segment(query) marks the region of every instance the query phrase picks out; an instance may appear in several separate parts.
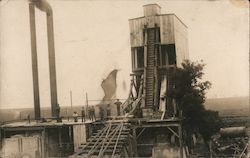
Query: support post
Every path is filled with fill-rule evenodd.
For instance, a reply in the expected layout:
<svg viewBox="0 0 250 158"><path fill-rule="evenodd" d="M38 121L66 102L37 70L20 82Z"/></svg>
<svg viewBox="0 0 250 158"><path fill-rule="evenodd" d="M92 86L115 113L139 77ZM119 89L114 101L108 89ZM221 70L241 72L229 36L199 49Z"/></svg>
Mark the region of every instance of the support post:
<svg viewBox="0 0 250 158"><path fill-rule="evenodd" d="M183 146L182 133L182 126L183 125L179 124L178 129L179 139L180 153L180 158L183 158Z"/></svg>
<svg viewBox="0 0 250 158"><path fill-rule="evenodd" d="M37 59L37 50L36 35L35 18L35 7L33 3L30 3L29 6L30 24L30 28L31 44L31 48L32 66L32 70L33 82L34 106L35 119L37 120L40 119L40 103L39 86L38 68Z"/></svg>
<svg viewBox="0 0 250 158"><path fill-rule="evenodd" d="M88 93L86 93L86 103L85 116L86 118L90 118L89 117L88 108L89 110L88 103Z"/></svg>
<svg viewBox="0 0 250 158"><path fill-rule="evenodd" d="M133 133L134 147L134 157L138 157L137 145L137 141L136 137L137 139L136 132L136 128L133 128Z"/></svg>
<svg viewBox="0 0 250 158"><path fill-rule="evenodd" d="M45 140L46 142L45 137L45 127L42 131L41 138L41 157L46 157L45 154Z"/></svg>
<svg viewBox="0 0 250 158"><path fill-rule="evenodd" d="M146 105L146 99L145 101L146 93L146 87L147 89L146 84L146 80L147 74L146 76L147 66L147 47L148 41L147 37L148 39L147 34L147 28L145 28L144 31L144 72L143 77L144 75L143 81L144 79L143 84L143 94L142 103L142 107L145 107Z"/></svg>
<svg viewBox="0 0 250 158"><path fill-rule="evenodd" d="M159 40L159 36L158 32L159 33L158 29L160 28L156 27L155 27L154 31L155 35L154 48L154 57L155 55L154 64L155 62L154 69L154 82L155 80L154 85L154 108L155 110L159 108L159 86L158 79L159 81L158 76L158 56L159 48L158 50L159 45L158 42L159 44L158 38Z"/></svg>
<svg viewBox="0 0 250 158"><path fill-rule="evenodd" d="M72 110L73 106L72 93L71 89L70 92L70 100L71 108L71 112L74 112Z"/></svg>

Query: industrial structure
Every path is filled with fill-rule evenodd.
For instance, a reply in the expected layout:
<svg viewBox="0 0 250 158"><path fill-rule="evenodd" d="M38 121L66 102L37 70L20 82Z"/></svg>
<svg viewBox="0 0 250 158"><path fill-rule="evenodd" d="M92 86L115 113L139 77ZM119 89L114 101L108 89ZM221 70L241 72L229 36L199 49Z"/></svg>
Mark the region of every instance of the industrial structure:
<svg viewBox="0 0 250 158"><path fill-rule="evenodd" d="M32 0L29 5L30 13L31 46L32 50L32 61L34 96L35 121L27 123L14 123L1 126L1 142L11 158L12 154L5 146L13 146L10 144L19 144L15 146L18 153L27 154L33 153L31 157L54 157L59 156L63 157L71 155L71 157L158 157L166 155L169 157L178 157L182 158L188 156L183 139L183 119L181 115L181 110L175 102L175 98L168 95L175 87L175 69L181 66L182 61L188 58L187 26L174 14L161 14L161 7L156 4L151 4L143 6L145 16L129 20L132 64L131 84L128 98L122 105L122 116L110 117L106 120L82 122L70 122L66 120L58 120L58 115L57 108L59 108L57 100L56 74L53 27L53 17L52 10L48 3L44 0ZM47 20L49 57L50 79L52 119L57 118L57 121L41 121L40 110L38 73L37 61L35 19L35 7L46 12ZM29 150L32 144L36 144L33 151Z"/></svg>
<svg viewBox="0 0 250 158"><path fill-rule="evenodd" d="M39 120L41 116L40 113L40 105L39 84L38 70L37 57L37 47L36 32L35 7L42 11L46 13L47 23L47 35L48 39L49 69L50 83L51 105L51 113L53 117L56 117L57 115L56 109L58 105L57 94L56 70L55 59L55 54L54 37L53 16L53 12L51 7L47 1L43 0L30 0L29 6L30 22L31 47L32 65L33 84L34 100L34 105L35 119Z"/></svg>
<svg viewBox="0 0 250 158"><path fill-rule="evenodd" d="M183 138L181 113L175 103L175 99L168 96L169 91L173 90L175 85L174 82L175 68L181 65L182 61L188 58L187 35L187 27L178 17L173 14L160 14L161 9L159 5L155 4L144 5L144 16L129 20L132 63L131 85L128 98L123 104L123 109L125 113L124 117L106 122L103 129L98 131L89 139L87 143L82 145L74 157L101 157L105 155L113 157L158 157L166 154L173 157L178 157L182 158L186 153L184 149Z"/></svg>

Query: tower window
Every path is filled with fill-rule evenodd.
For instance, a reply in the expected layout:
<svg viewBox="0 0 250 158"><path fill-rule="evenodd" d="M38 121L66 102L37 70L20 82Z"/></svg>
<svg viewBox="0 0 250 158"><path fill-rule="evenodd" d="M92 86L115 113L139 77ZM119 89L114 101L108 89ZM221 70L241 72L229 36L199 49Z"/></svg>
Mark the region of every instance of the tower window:
<svg viewBox="0 0 250 158"><path fill-rule="evenodd" d="M171 65L176 64L176 59L175 46L174 44L170 44L168 45L163 45L161 46L160 61L160 65L163 66Z"/></svg>
<svg viewBox="0 0 250 158"><path fill-rule="evenodd" d="M142 47L135 47L137 48L132 48L132 61L133 69L143 68L144 66L144 48Z"/></svg>

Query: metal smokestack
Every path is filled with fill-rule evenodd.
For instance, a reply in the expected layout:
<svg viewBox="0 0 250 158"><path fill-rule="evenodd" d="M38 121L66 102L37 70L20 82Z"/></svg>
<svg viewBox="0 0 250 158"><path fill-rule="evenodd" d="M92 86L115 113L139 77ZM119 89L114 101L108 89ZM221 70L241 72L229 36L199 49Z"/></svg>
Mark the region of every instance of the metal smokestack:
<svg viewBox="0 0 250 158"><path fill-rule="evenodd" d="M30 23L30 27L31 43L31 48L32 66L32 73L33 81L34 105L34 112L35 118L36 120L40 119L40 103L39 86L38 68L37 59L37 53L36 36L35 19L35 9L33 4L29 4Z"/></svg>
<svg viewBox="0 0 250 158"><path fill-rule="evenodd" d="M47 30L48 44L49 62L50 81L50 85L51 101L51 113L53 117L56 117L57 115L57 111L56 111L58 103L57 96L57 90L56 75L55 56L54 37L53 18L53 12L51 7L47 1L45 0L30 0L30 5L32 5L36 7L40 10L46 12L47 22ZM34 81L34 76L33 79ZM39 107L40 109L40 104ZM34 20L33 22L35 22ZM39 93L38 94L39 96ZM36 107L35 108L36 110Z"/></svg>

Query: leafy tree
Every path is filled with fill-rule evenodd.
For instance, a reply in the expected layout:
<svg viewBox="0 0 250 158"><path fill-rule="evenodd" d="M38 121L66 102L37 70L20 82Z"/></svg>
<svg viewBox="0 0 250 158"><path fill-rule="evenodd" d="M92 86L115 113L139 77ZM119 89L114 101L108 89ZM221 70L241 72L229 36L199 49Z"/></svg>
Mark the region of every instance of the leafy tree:
<svg viewBox="0 0 250 158"><path fill-rule="evenodd" d="M207 90L211 88L211 83L208 81L201 81L204 74L203 70L205 65L204 63L192 62L187 60L182 63L182 68L177 68L176 70L175 83L176 81L175 87L173 91L170 95L175 98L178 106L182 112L182 116L185 118L184 125L186 125L187 133L191 134L197 132L201 134L206 142L210 139L210 137L214 134L219 130L220 124L218 112L205 109L204 104L206 98L206 94Z"/></svg>

